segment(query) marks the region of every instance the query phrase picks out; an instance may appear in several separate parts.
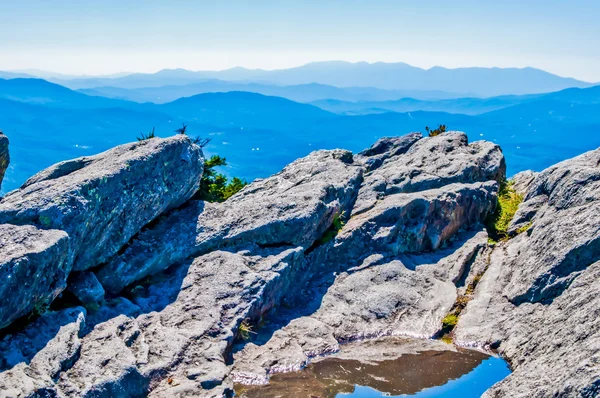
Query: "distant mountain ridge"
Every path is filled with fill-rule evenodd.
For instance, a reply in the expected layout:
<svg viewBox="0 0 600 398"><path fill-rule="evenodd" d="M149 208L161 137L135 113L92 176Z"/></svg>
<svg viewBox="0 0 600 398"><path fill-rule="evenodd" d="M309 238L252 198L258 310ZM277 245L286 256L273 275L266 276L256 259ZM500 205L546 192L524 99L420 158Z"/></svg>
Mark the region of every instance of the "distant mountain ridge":
<svg viewBox="0 0 600 398"><path fill-rule="evenodd" d="M49 79L73 89L101 87L135 88L154 87L169 85L185 85L211 79L281 85L298 85L315 83L343 88L348 87L370 87L388 90L437 90L485 97L514 94L530 94L556 91L572 87L586 88L593 84L570 78L562 77L534 68L492 68L476 67L449 69L437 66L429 69L423 69L403 63L372 63L362 62L354 63L339 61L311 63L297 67L271 71L238 67L221 71L191 71L183 69L170 69L151 74L137 73L121 77L105 78Z"/></svg>
<svg viewBox="0 0 600 398"><path fill-rule="evenodd" d="M469 98L424 102L408 99L391 102L395 104L407 103L426 110L352 115L332 113L315 106L278 97L248 92L205 93L163 104L141 103L90 96L38 79L0 80L0 126L11 141L12 161L3 186L4 190L14 189L38 170L65 159L95 154L118 144L134 141L136 137L155 128L159 136L171 135L183 123L187 124L190 135L211 138L210 144L205 148L208 155L217 154L227 157L229 165L225 172L251 180L269 175L294 159L301 157L316 149L334 149L341 145L357 152L382 136L392 136L412 131L424 131L425 127L446 124L449 128L467 132L471 140L486 139L501 145L505 156L510 160L508 175L527 169L537 170L600 145L600 86L583 89L569 89L549 94L521 97L515 96L480 99ZM435 106L444 105L446 112L453 106L472 109L504 101L502 108L476 115L435 111Z"/></svg>
<svg viewBox="0 0 600 398"><path fill-rule="evenodd" d="M206 93L240 91L251 92L265 95L282 97L298 102L310 102L328 99L334 99L348 101L385 101L408 97L425 100L446 99L462 97L460 93L450 93L437 90L387 90L369 87L351 87L341 88L333 86L315 83L288 86L259 83L247 83L212 79L184 85L173 85L157 87L148 87L128 89L108 86L76 90L85 94L139 102L167 103L183 97L187 97Z"/></svg>

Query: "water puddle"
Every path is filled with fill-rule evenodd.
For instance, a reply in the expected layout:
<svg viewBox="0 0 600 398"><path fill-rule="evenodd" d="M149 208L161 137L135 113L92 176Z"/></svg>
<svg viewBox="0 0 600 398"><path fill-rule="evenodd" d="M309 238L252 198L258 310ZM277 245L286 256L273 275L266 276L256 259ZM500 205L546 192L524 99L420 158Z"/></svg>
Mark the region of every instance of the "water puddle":
<svg viewBox="0 0 600 398"><path fill-rule="evenodd" d="M262 386L236 386L236 396L247 398L273 398L277 397L302 398L338 398L356 397L365 398L410 396L415 397L478 397L491 386L511 373L507 363L501 359L476 351L459 349L455 351L432 350L403 354L395 358L375 361L369 358L359 360L333 356L314 362L301 371L283 374L276 374L271 377L270 384Z"/></svg>

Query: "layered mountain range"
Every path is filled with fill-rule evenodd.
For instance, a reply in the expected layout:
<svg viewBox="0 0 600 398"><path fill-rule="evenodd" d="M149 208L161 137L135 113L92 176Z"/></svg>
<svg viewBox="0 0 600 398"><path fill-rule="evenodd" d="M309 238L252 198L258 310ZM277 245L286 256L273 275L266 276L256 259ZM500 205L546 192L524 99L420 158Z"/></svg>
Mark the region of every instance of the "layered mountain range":
<svg viewBox="0 0 600 398"><path fill-rule="evenodd" d="M14 78L0 81L0 126L12 139L12 167L8 170L2 190L7 192L20 186L28 177L57 162L74 157L91 155L129 141L155 128L158 136L168 136L185 123L191 135L212 138L205 152L225 156L229 164L226 173L250 180L269 176L290 162L317 149L333 149L342 146L357 152L379 138L409 131L425 131L425 127L436 127L440 124L467 132L471 139L486 139L501 145L508 160L508 176L528 168L539 171L555 163L599 146L600 138L595 132L600 127L600 91L598 87L572 88L550 93L502 96L489 98L469 97L458 98L449 93L431 92L416 98L406 98L410 92L372 88L342 88L312 84L297 86L280 86L271 84L215 81L185 85L124 89L105 87L76 91L43 80Z"/></svg>

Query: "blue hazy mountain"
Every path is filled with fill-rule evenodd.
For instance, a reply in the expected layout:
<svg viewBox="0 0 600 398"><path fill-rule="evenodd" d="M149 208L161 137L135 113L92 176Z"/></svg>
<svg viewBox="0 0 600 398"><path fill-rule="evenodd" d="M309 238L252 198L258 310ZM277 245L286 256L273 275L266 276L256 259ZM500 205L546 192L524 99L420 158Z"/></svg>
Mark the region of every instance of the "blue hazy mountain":
<svg viewBox="0 0 600 398"><path fill-rule="evenodd" d="M338 115L308 104L297 103L286 99L245 92L202 94L159 105L120 101L117 107L81 107L78 103L103 100L34 80L29 88L30 98L22 90L17 99L3 99L15 93L0 90L0 126L11 140L12 161L3 190L13 189L34 173L60 160L101 152L117 144L131 141L155 127L159 136L172 135L175 129L186 123L190 134L213 139L206 148L207 155L217 153L227 157L230 165L226 172L244 177L249 180L274 173L287 163L316 149L341 147L359 151L381 136L399 135L444 123L450 128L467 132L472 140L487 139L501 144L507 159L509 175L527 168L539 170L556 162L600 145L600 87L566 90L541 96L501 109L477 115L425 111L391 112L363 115ZM43 104L36 100L44 97Z"/></svg>
<svg viewBox="0 0 600 398"><path fill-rule="evenodd" d="M44 105L54 107L79 108L138 107L138 105L133 103L109 98L89 96L69 89L60 85L49 82L41 79L23 78L0 79L0 98L33 104Z"/></svg>
<svg viewBox="0 0 600 398"><path fill-rule="evenodd" d="M101 87L136 88L191 84L210 79L216 79L228 81L255 82L282 85L298 85L315 83L340 87L371 87L389 90L437 90L447 92L468 94L485 97L503 95L540 93L556 91L571 87L590 87L589 83L570 78L561 77L535 68L485 68L479 67L451 69L440 67L424 69L401 63L371 63L363 62L353 63L338 61L312 63L298 67L272 71L247 69L238 67L222 71L190 71L182 69L163 70L153 74L132 74L124 77L63 80L55 81L73 89Z"/></svg>
<svg viewBox="0 0 600 398"><path fill-rule="evenodd" d="M412 98L404 98L388 101L344 101L332 99L314 101L310 103L333 113L352 115L392 112L411 112L419 110L439 112L457 113L471 115L486 113L502 109L507 109L497 114L504 115L509 119L522 115L530 118L538 112L553 112L561 117L566 117L570 114L581 120L586 119L584 108L576 108L570 105L596 104L600 103L600 85L584 89L576 88L571 88L549 94L540 94L501 96L486 98L459 98L436 100L423 100ZM557 112L552 109L558 106L563 109ZM521 104L529 104L522 107L512 107Z"/></svg>
<svg viewBox="0 0 600 398"><path fill-rule="evenodd" d="M439 112L458 113L470 115L475 115L491 111L526 102L537 98L544 94L529 94L531 95L513 96L502 96L487 98L457 98L441 100L424 100L413 98L404 98L388 101L343 101L332 99L318 100L310 103L328 111L340 114L365 114L390 112L412 112L420 110Z"/></svg>
<svg viewBox="0 0 600 398"><path fill-rule="evenodd" d="M265 95L282 97L298 102L309 102L330 99L346 101L385 101L408 97L425 100L458 98L462 95L458 93L450 93L437 90L387 90L369 87L349 87L341 88L328 85L314 83L298 85L284 86L270 84L233 82L213 79L190 84L140 88L98 87L87 89L79 89L78 91L85 94L140 102L167 103L183 97L187 97L199 94L215 92L246 91Z"/></svg>

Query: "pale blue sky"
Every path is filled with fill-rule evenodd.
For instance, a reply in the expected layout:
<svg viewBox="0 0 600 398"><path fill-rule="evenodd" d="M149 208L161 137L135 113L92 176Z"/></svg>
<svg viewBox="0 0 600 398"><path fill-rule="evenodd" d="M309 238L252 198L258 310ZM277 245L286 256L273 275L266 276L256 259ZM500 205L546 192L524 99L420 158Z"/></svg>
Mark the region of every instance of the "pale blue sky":
<svg viewBox="0 0 600 398"><path fill-rule="evenodd" d="M533 66L558 74L596 82L600 82L600 0L506 0L498 1L476 0L423 0L271 1L111 0L97 1L63 0L0 0L0 70L40 69L71 74L106 74L126 71L147 72L179 67L195 70L215 70L238 66L268 69L284 68L321 60L406 62L421 67L437 65L449 67L472 66Z"/></svg>

